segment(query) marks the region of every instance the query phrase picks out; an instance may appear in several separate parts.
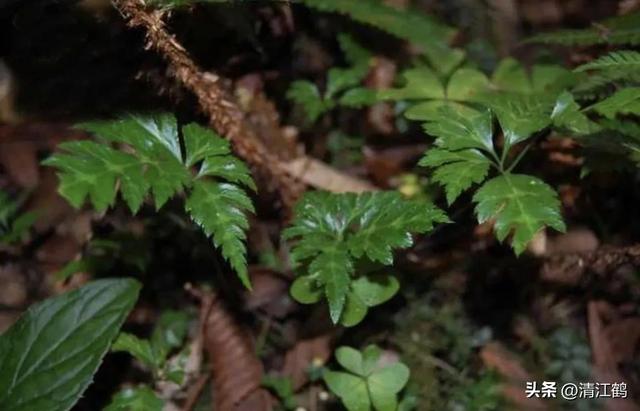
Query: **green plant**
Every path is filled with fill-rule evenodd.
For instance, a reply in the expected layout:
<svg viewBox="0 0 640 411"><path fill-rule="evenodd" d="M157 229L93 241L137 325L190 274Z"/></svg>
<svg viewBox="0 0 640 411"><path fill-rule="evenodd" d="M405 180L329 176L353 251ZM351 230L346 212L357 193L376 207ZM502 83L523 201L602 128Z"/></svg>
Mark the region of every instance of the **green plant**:
<svg viewBox="0 0 640 411"><path fill-rule="evenodd" d="M20 241L26 234L37 218L37 213L34 212L18 213L21 201L12 201L7 193L0 191L0 244L12 244Z"/></svg>
<svg viewBox="0 0 640 411"><path fill-rule="evenodd" d="M375 273L380 270L373 264L391 265L393 261L392 249L409 247L412 243L411 233L425 233L432 229L435 223L448 221L443 212L431 204L405 199L397 192L381 192L357 194L335 194L316 192L306 194L296 208L292 225L283 232L284 239L297 240L290 255L297 264L304 263L307 267L306 272L297 278L291 288L292 296L302 303L316 303L325 295L328 302L331 319L335 323L339 322L349 326L362 321L369 307L381 304L395 294L399 286L397 280L388 273Z"/></svg>
<svg viewBox="0 0 640 411"><path fill-rule="evenodd" d="M137 212L147 197L153 197L157 209L161 208L170 198L184 190L188 192L184 209L222 251L223 256L229 261L245 286L250 287L246 265L245 229L249 226L245 212L254 210L251 201L242 187L248 187L255 190L255 185L245 164L231 155L229 143L208 129L195 124L190 124L181 128L184 150L181 144L177 122L172 115L161 114L150 116L126 116L118 120L87 123L78 126L96 135L100 141L76 141L60 144L60 152L46 160L44 164L58 168L60 180L59 192L75 207L81 207L87 196L98 211L103 211L113 204L118 190L132 212Z"/></svg>
<svg viewBox="0 0 640 411"><path fill-rule="evenodd" d="M287 97L304 108L308 121L313 123L323 114L339 105L356 108L376 102L375 91L364 87L358 86L368 73L372 55L355 42L352 38L345 34L340 34L338 38L341 48L351 66L347 68L333 68L328 71L325 90L322 94L315 84L306 80L299 80L292 83L288 92Z"/></svg>
<svg viewBox="0 0 640 411"><path fill-rule="evenodd" d="M110 404L104 408L104 411L160 411L163 409L164 403L149 387L141 386L140 387L126 388L120 391L114 395Z"/></svg>
<svg viewBox="0 0 640 411"><path fill-rule="evenodd" d="M640 43L640 13L631 13L631 14L610 18L599 23L599 24L587 29L580 29L562 30L555 32L538 34L527 40L532 43L557 44L565 46L586 46L600 44L623 45L635 45Z"/></svg>
<svg viewBox="0 0 640 411"><path fill-rule="evenodd" d="M4 410L21 411L42 410L65 411L71 408L87 387L123 322L136 301L140 286L138 282L128 279L97 280L81 288L31 306L13 326L0 337L0 408Z"/></svg>
<svg viewBox="0 0 640 411"><path fill-rule="evenodd" d="M368 411L372 409L379 411L395 411L398 406L397 394L401 391L408 381L410 373L408 368L402 362L395 362L384 366L381 362L382 351L376 346L368 346L362 352L347 346L336 349L335 356L338 362L346 371L334 371L327 369L323 372L323 378L330 390L338 396L349 411Z"/></svg>
<svg viewBox="0 0 640 411"><path fill-rule="evenodd" d="M111 352L127 352L135 358L152 373L154 382L169 381L179 385L184 382L184 365L188 353L184 352L178 355L178 361L168 361L168 356L173 350L181 347L188 330L188 315L181 311L168 310L161 314L149 339L143 339L129 333L124 332L120 333L112 345ZM162 409L163 401L157 396L153 390L146 385L140 385L134 388L125 388L115 395L107 410L131 409Z"/></svg>
<svg viewBox="0 0 640 411"><path fill-rule="evenodd" d="M263 376L262 385L269 389L277 395L281 402L281 408L285 410L295 410L297 406L296 400L294 397L294 391L292 382L290 378L268 375L264 377Z"/></svg>

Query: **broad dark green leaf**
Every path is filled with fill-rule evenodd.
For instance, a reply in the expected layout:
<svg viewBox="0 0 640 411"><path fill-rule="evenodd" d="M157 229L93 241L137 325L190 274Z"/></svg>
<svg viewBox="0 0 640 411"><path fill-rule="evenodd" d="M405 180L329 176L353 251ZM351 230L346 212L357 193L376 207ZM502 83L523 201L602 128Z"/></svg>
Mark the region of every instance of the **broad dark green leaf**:
<svg viewBox="0 0 640 411"><path fill-rule="evenodd" d="M0 408L4 411L68 411L88 386L102 359L136 300L140 287L138 282L128 279L110 279L96 281L78 289L31 306L23 315L0 339Z"/></svg>

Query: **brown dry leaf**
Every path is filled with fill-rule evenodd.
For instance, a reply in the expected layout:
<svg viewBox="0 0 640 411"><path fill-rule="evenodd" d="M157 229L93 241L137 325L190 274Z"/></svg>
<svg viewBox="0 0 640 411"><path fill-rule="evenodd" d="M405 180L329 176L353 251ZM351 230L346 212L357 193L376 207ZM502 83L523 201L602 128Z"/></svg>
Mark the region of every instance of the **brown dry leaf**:
<svg viewBox="0 0 640 411"><path fill-rule="evenodd" d="M480 352L480 357L487 368L496 370L502 376L505 381L502 388L503 394L507 400L516 405L518 410L544 410L548 409L542 400L538 398L527 398L525 392L526 382L535 380L522 365L518 359L498 342L492 342L485 345Z"/></svg>
<svg viewBox="0 0 640 411"><path fill-rule="evenodd" d="M51 169L44 169L40 177L40 184L32 195L27 204L27 211L32 211L37 212L38 218L34 225L35 230L40 233L52 228L76 212L57 192L58 182L55 172Z"/></svg>
<svg viewBox="0 0 640 411"><path fill-rule="evenodd" d="M283 318L296 309L297 305L289 296L289 282L281 273L264 267L256 266L250 266L249 271L252 287L252 291L246 290L244 293L245 308L251 311L259 309L267 313L270 317Z"/></svg>
<svg viewBox="0 0 640 411"><path fill-rule="evenodd" d="M26 280L24 274L18 266L14 264L7 264L0 267L0 284L2 285L0 288L0 305L18 308L24 305L27 301L28 293Z"/></svg>
<svg viewBox="0 0 640 411"><path fill-rule="evenodd" d="M37 147L32 141L18 141L2 142L0 139L0 162L11 179L21 188L33 188L37 186L39 179L39 173L37 155Z"/></svg>
<svg viewBox="0 0 640 411"><path fill-rule="evenodd" d="M36 251L36 258L41 262L51 264L64 264L74 259L81 250L82 244L77 242L71 235L65 235L55 234L47 239L43 245Z"/></svg>
<svg viewBox="0 0 640 411"><path fill-rule="evenodd" d="M618 320L613 322L604 328L603 332L605 333L610 343L612 351L615 361L619 363L633 360L640 340L640 317L632 317Z"/></svg>
<svg viewBox="0 0 640 411"><path fill-rule="evenodd" d="M616 356L610 336L607 334L603 319L612 308L606 302L596 301L590 301L588 304L588 329L592 352L594 365L593 370L594 379L600 382L626 382L619 370ZM605 409L608 411L639 411L640 407L629 400L616 398L618 399L607 399L605 403Z"/></svg>
<svg viewBox="0 0 640 411"><path fill-rule="evenodd" d="M261 385L264 372L262 364L256 355L252 340L246 330L241 327L223 301L216 294L203 292L201 298L202 304L206 307L203 324L203 347L207 354L211 363L213 396L215 400L215 409L222 411L272 411L272 401L270 395Z"/></svg>
<svg viewBox="0 0 640 411"><path fill-rule="evenodd" d="M341 172L318 160L307 156L301 156L294 160L281 163L281 168L285 170L288 174L310 186L332 192L340 193L345 192L357 192L374 191L378 189L367 181L357 178Z"/></svg>
<svg viewBox="0 0 640 411"><path fill-rule="evenodd" d="M282 374L291 378L294 390L295 392L309 382L308 371L309 367L313 364L324 364L331 356L331 346L332 334L324 334L311 338L298 340L292 348L286 352Z"/></svg>
<svg viewBox="0 0 640 411"><path fill-rule="evenodd" d="M426 151L426 145L420 144L396 147L380 150L375 150L367 146L363 150L366 168L376 184L383 186L389 186L392 178L407 171L407 169L413 166L418 158Z"/></svg>

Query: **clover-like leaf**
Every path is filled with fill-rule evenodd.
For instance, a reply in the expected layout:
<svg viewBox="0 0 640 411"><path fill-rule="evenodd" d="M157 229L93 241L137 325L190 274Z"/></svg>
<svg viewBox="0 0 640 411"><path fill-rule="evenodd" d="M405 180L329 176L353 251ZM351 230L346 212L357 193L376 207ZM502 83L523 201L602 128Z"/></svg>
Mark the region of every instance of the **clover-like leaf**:
<svg viewBox="0 0 640 411"><path fill-rule="evenodd" d="M347 372L328 370L324 371L323 378L330 390L338 396L349 411L371 411L372 407L375 411L397 411L397 395L404 387L408 381L410 372L406 365L398 362L382 366L380 362L382 351L376 346L372 345L365 348L362 352L350 347L340 347L336 350L335 355L338 362Z"/></svg>

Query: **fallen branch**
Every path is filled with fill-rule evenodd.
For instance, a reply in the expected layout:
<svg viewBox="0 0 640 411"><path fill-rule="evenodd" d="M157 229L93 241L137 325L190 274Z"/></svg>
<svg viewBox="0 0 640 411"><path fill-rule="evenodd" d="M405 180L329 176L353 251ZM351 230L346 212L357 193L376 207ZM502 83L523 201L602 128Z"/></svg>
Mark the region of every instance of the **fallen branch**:
<svg viewBox="0 0 640 411"><path fill-rule="evenodd" d="M215 405L215 410L226 411L272 411L272 403L270 394L262 387L263 365L257 357L251 338L247 333L238 323L225 304L215 293L201 290L188 285L186 290L200 300L201 306L200 318L203 341L203 347L209 358L211 365L212 386Z"/></svg>
<svg viewBox="0 0 640 411"><path fill-rule="evenodd" d="M143 0L113 0L114 5L128 20L128 26L144 28L147 38L147 47L155 50L167 61L170 74L183 86L196 96L202 112L208 116L210 124L219 134L230 140L236 153L254 168L267 181L273 184L278 192L285 207L290 208L304 191L304 186L280 167L277 156L270 152L257 136L256 131L246 119L245 113L234 100L230 91L226 88L224 79L213 73L202 71L194 62L186 51L167 30L162 19L164 11L148 8Z"/></svg>
<svg viewBox="0 0 640 411"><path fill-rule="evenodd" d="M593 273L600 277L604 277L613 272L618 268L624 265L630 264L636 267L640 267L640 244L619 248L613 247L602 247L594 251L579 253L563 254L551 257L544 264L541 270L541 275L543 279L570 285L578 284L587 273Z"/></svg>

